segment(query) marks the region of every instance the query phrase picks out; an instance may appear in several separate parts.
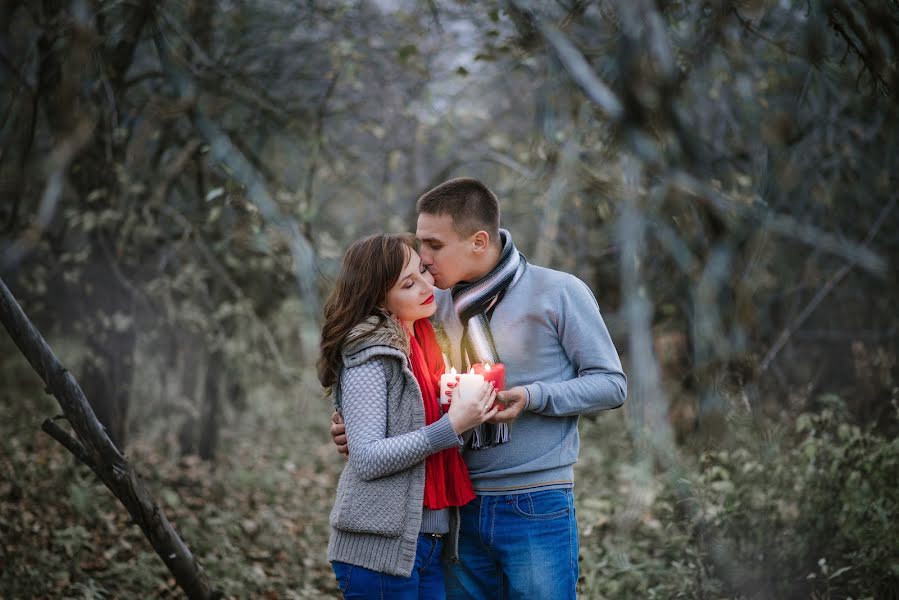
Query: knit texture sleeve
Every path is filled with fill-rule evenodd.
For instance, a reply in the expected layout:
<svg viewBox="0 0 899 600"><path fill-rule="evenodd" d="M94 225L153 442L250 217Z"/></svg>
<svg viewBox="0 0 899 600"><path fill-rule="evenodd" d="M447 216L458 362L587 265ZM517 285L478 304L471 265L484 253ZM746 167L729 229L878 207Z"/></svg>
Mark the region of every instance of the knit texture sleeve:
<svg viewBox="0 0 899 600"><path fill-rule="evenodd" d="M341 376L342 402L341 411L345 423L349 449L349 460L361 478L370 480L390 475L408 468L422 461L429 455L447 448L460 447L460 439L453 430L447 415L432 424L402 435L387 437L388 385L383 365L377 360L371 360L344 370Z"/></svg>

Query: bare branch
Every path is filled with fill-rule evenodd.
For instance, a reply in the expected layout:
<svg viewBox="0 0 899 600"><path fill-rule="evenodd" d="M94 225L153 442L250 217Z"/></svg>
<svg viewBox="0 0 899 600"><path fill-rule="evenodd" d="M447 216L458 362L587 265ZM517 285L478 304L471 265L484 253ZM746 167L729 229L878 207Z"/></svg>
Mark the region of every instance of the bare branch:
<svg viewBox="0 0 899 600"><path fill-rule="evenodd" d="M598 77L583 55L567 37L564 33L554 26L543 22L532 14L530 10L519 0L510 0L510 5L518 12L527 18L532 26L536 28L554 50L557 56L572 78L585 94L605 112L614 122L622 119L624 115L624 107L611 88Z"/></svg>
<svg viewBox="0 0 899 600"><path fill-rule="evenodd" d="M792 335L809 317L829 293L840 283L856 264L855 262L850 262L834 273L815 295L793 322L781 332L774 344L766 354L760 364L760 371L766 371L774 359L787 343ZM871 228L863 244L866 247L875 237L889 214L895 206L897 201L895 196L883 209Z"/></svg>
<svg viewBox="0 0 899 600"><path fill-rule="evenodd" d="M96 122L82 117L71 134L57 145L48 159L49 175L44 189L36 218L25 232L5 249L0 260L0 273L13 271L37 244L56 213L56 209L64 190L66 173L70 164L87 143L91 140Z"/></svg>
<svg viewBox="0 0 899 600"><path fill-rule="evenodd" d="M42 430L52 437L72 454L83 464L94 470L98 468L81 444L64 430L53 420L48 418L42 424Z"/></svg>
<svg viewBox="0 0 899 600"><path fill-rule="evenodd" d="M704 198L709 201L719 215L726 221L731 222L748 221L780 235L792 238L832 254L840 256L879 276L887 273L887 263L884 258L862 244L849 242L811 225L800 223L789 216L773 212L755 203L750 204L738 201L715 189L711 186L682 171L675 171L671 177L671 183L687 193Z"/></svg>
<svg viewBox="0 0 899 600"><path fill-rule="evenodd" d="M160 210L172 218L188 232L192 234L191 239L205 261L242 307L246 310L257 327L275 362L280 374L289 379L295 379L299 374L287 366L284 360L273 333L263 320L256 313L252 306L252 302L227 272L208 245L197 230L182 213L164 204L160 206Z"/></svg>
<svg viewBox="0 0 899 600"><path fill-rule="evenodd" d="M318 319L318 293L315 278L315 255L314 250L302 233L295 219L284 215L273 199L262 176L232 141L222 128L198 108L194 107L191 116L196 129L209 145L211 155L227 169L233 177L245 187L249 198L259 210L266 223L284 235L294 260L295 277L308 314L313 319ZM196 85L184 70L174 64L167 42L161 32L157 30L155 40L163 70L182 98L189 99L195 97Z"/></svg>
<svg viewBox="0 0 899 600"><path fill-rule="evenodd" d="M614 121L620 121L624 115L624 109L623 105L611 88L600 79L578 49L574 46L562 32L553 26L537 21L537 26L539 31L555 50L560 61L584 93L595 103Z"/></svg>

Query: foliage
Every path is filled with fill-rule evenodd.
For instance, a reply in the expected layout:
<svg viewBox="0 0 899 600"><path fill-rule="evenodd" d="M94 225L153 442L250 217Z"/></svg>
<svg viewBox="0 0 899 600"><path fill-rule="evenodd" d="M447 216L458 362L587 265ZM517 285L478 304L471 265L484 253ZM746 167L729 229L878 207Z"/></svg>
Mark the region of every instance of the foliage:
<svg viewBox="0 0 899 600"><path fill-rule="evenodd" d="M674 470L649 479L628 461L629 445L604 427L598 437L596 424L584 428L586 438L597 443L597 448L586 447L578 471L578 516L581 529L582 587L585 597L610 598L638 597L657 598L886 598L899 586L896 539L899 496L894 482L899 474L899 442L847 422L844 403L838 402L817 412L802 414L793 431L766 420L739 418L731 427L732 437L720 449L707 451L696 457L695 470Z"/></svg>
<svg viewBox="0 0 899 600"><path fill-rule="evenodd" d="M851 423L844 403L833 396L820 412L800 415L795 424L795 443L787 436L758 430L758 426L738 431L743 440L732 448L708 452L702 456L702 473L696 484L701 493L695 497L694 527L718 544L710 556L716 563L716 572L738 590L754 590L759 597L887 597L899 587L897 538L899 531L894 515L899 511L899 492L894 484L899 473L899 442Z"/></svg>

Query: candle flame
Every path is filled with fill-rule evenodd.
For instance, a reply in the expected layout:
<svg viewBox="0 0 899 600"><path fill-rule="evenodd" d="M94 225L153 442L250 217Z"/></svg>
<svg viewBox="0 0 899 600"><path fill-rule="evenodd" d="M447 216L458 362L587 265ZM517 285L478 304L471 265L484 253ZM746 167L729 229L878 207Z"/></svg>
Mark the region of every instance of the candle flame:
<svg viewBox="0 0 899 600"><path fill-rule="evenodd" d="M474 374L474 369L475 368L471 367L468 373L470 374Z"/></svg>
<svg viewBox="0 0 899 600"><path fill-rule="evenodd" d="M488 361L488 363L485 363L484 367L485 371L490 371L491 369L491 365Z"/></svg>
<svg viewBox="0 0 899 600"><path fill-rule="evenodd" d="M457 374L455 367L452 367L450 371L450 374L454 375Z"/></svg>

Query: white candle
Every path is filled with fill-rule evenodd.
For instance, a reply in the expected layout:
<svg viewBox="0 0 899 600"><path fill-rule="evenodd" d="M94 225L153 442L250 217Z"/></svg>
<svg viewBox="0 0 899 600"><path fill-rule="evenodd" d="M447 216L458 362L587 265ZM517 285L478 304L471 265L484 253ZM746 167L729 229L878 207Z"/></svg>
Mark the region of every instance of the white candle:
<svg viewBox="0 0 899 600"><path fill-rule="evenodd" d="M450 395L446 393L451 390L448 384L455 384L458 377L457 386L460 398L467 398L476 395L480 392L480 388L485 380L483 376L472 371L458 375L453 367L449 372L442 375L440 380L441 390L440 398L441 404L448 405L450 402Z"/></svg>
<svg viewBox="0 0 899 600"><path fill-rule="evenodd" d="M461 375L458 387L460 398L469 398L478 395L480 392L481 387L485 382L483 375L470 371L469 373Z"/></svg>

